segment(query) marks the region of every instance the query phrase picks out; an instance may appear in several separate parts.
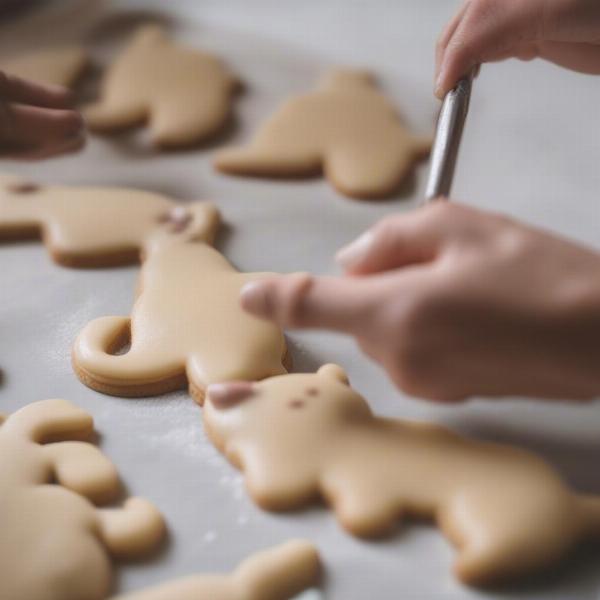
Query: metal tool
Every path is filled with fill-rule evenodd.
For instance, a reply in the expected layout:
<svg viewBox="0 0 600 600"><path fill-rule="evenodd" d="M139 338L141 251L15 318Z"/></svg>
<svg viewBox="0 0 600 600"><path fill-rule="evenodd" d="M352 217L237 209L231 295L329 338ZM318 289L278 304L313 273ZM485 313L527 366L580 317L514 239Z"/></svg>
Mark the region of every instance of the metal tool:
<svg viewBox="0 0 600 600"><path fill-rule="evenodd" d="M473 69L470 74L460 80L452 90L446 94L439 114L435 138L431 156L431 165L425 193L425 203L437 199L448 199L453 179L462 134L468 110L473 80L477 73L477 69Z"/></svg>

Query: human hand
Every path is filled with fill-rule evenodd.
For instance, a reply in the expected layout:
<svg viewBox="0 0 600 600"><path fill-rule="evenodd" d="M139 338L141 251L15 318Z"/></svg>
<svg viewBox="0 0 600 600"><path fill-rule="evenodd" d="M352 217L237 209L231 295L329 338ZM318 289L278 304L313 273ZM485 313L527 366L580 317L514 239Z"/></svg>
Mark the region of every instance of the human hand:
<svg viewBox="0 0 600 600"><path fill-rule="evenodd" d="M4 158L27 159L39 159L76 150L84 145L84 125L81 116L71 108L71 99L68 90L54 86L43 86L5 74L0 71L0 155Z"/></svg>
<svg viewBox="0 0 600 600"><path fill-rule="evenodd" d="M290 328L325 328L354 335L363 351L381 364L398 387L418 397L450 402L476 395L496 396L515 395L554 398L589 398L600 394L600 255L544 232L464 206L440 201L410 213L387 217L337 255L347 274L343 277L315 277L305 274L282 276L248 284L242 292L242 306L254 314Z"/></svg>
<svg viewBox="0 0 600 600"><path fill-rule="evenodd" d="M460 10L446 27L438 41L436 52L436 78L435 93L440 99L454 86L460 77L466 74L476 65L487 62L497 61L512 57L527 60L539 57L576 71L600 74L600 3L596 0L465 0Z"/></svg>

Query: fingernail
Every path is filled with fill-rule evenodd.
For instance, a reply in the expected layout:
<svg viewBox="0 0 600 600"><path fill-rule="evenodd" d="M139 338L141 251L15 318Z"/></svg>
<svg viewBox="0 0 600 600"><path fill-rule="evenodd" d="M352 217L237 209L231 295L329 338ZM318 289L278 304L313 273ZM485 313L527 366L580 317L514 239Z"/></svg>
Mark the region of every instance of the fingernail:
<svg viewBox="0 0 600 600"><path fill-rule="evenodd" d="M263 282L257 281L253 281L244 285L241 291L241 303L243 308L249 312L258 316L266 317L270 316L271 308L268 298L267 287Z"/></svg>
<svg viewBox="0 0 600 600"><path fill-rule="evenodd" d="M361 261L367 254L373 242L373 235L371 231L367 231L360 236L354 241L341 249L336 253L335 258L336 262L344 268L346 269Z"/></svg>
<svg viewBox="0 0 600 600"><path fill-rule="evenodd" d="M72 122L68 128L67 137L72 138L83 137L85 130L85 124L83 119L79 113L74 113L73 117Z"/></svg>
<svg viewBox="0 0 600 600"><path fill-rule="evenodd" d="M442 64L438 71L437 77L435 81L434 88L434 93L437 98L442 99L443 97L443 85L442 87L444 76L444 64Z"/></svg>

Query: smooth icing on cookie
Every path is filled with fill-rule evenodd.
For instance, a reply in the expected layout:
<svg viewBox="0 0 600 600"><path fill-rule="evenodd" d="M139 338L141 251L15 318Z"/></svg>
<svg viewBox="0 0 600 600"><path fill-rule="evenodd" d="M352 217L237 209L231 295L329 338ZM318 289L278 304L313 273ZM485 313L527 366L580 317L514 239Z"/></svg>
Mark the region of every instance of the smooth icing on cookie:
<svg viewBox="0 0 600 600"><path fill-rule="evenodd" d="M174 210L166 226L148 238L145 247L146 258L142 267L138 296L130 317L111 316L97 319L86 326L76 341L73 352L73 365L82 382L96 390L113 395L136 397L154 395L182 388L188 382L191 393L198 402L203 401L205 387L212 382L241 378L255 380L286 372L282 362L287 354L283 332L273 324L250 315L242 309L239 300L241 288L248 282L264 277L267 273L240 273L211 245L219 224L219 212L211 203L196 203ZM118 352L128 347L125 353Z"/></svg>
<svg viewBox="0 0 600 600"><path fill-rule="evenodd" d="M255 137L246 147L227 149L218 154L215 163L217 169L232 174L283 177L308 176L322 171L338 190L349 196L360 198L384 197L394 193L403 181L416 161L428 154L432 139L416 137L407 130L392 105L378 89L368 73L351 70L334 70L326 76L315 92L289 99L259 130Z"/></svg>
<svg viewBox="0 0 600 600"><path fill-rule="evenodd" d="M153 589L118 597L113 600L286 600L317 584L320 572L319 558L316 549L308 542L296 540L259 553L247 559L230 575L201 575L189 577L176 582L168 583Z"/></svg>
<svg viewBox="0 0 600 600"><path fill-rule="evenodd" d="M64 87L72 87L82 74L88 65L89 61L87 53L83 48L76 46L55 47L19 55L0 64L0 69L9 74L44 85L58 85Z"/></svg>
<svg viewBox="0 0 600 600"><path fill-rule="evenodd" d="M518 448L465 439L440 426L375 417L362 397L352 390L342 368L327 364L315 374L283 375L259 383L235 382L210 386L202 417L209 436L233 464L244 471L248 492L259 505L270 510L294 509L320 497L331 505L342 525L354 535L371 536L390 532L403 517L432 518L458 550L455 572L467 584L484 585L520 576L554 564L585 538L600 538L600 497L572 493L549 465L534 454Z"/></svg>
<svg viewBox="0 0 600 600"><path fill-rule="evenodd" d="M0 422L0 597L4 600L100 600L106 598L111 587L111 560L115 558L128 559L140 556L157 546L164 534L163 519L154 506L142 498L129 498L121 508L98 508L92 503L102 503L113 500L121 492L116 468L95 446L81 441L93 433L93 420L88 414L65 400L47 400L28 405Z"/></svg>
<svg viewBox="0 0 600 600"><path fill-rule="evenodd" d="M38 185L13 176L0 176L0 241L14 239L42 238L55 261L66 266L77 267L102 267L139 262L144 245L152 234L172 229L173 211L185 211L184 205L180 205L168 198L157 194L132 189L55 186Z"/></svg>
<svg viewBox="0 0 600 600"><path fill-rule="evenodd" d="M221 130L229 119L231 112L232 97L238 82L217 57L207 53L174 44L160 27L153 25L145 25L138 30L129 44L108 70L103 81L100 100L86 109L84 113L88 125L93 131L104 132L114 131L148 122L153 143L163 147L183 146L202 141Z"/></svg>

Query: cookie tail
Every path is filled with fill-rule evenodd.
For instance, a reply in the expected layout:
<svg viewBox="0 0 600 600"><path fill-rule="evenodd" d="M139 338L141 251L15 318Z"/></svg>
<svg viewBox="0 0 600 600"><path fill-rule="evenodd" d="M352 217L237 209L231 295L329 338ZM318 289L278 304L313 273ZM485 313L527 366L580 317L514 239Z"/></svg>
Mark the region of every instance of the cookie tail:
<svg viewBox="0 0 600 600"><path fill-rule="evenodd" d="M121 559L132 559L144 555L157 548L164 537L166 529L163 517L156 507L148 501L142 498L132 497L127 500L122 507L98 509L97 513L99 521L99 534L112 556Z"/></svg>
<svg viewBox="0 0 600 600"><path fill-rule="evenodd" d="M248 599L253 600L285 600L317 584L320 572L319 556L315 547L308 542L300 540L293 540L275 548L267 550L249 558L241 564L235 573L235 578L240 582L242 589L249 590Z"/></svg>
<svg viewBox="0 0 600 600"><path fill-rule="evenodd" d="M599 540L600 542L600 496L590 495L582 495L578 498L583 516L583 521L584 535L589 538Z"/></svg>
<svg viewBox="0 0 600 600"><path fill-rule="evenodd" d="M183 362L171 356L163 349L148 349L144 346L132 343L130 349L122 354L115 354L120 350L124 349L131 340L130 319L126 317L103 317L93 321L86 326L75 342L72 358L75 371L82 382L89 387L106 394L127 397L140 397L160 394L183 388L187 381Z"/></svg>

